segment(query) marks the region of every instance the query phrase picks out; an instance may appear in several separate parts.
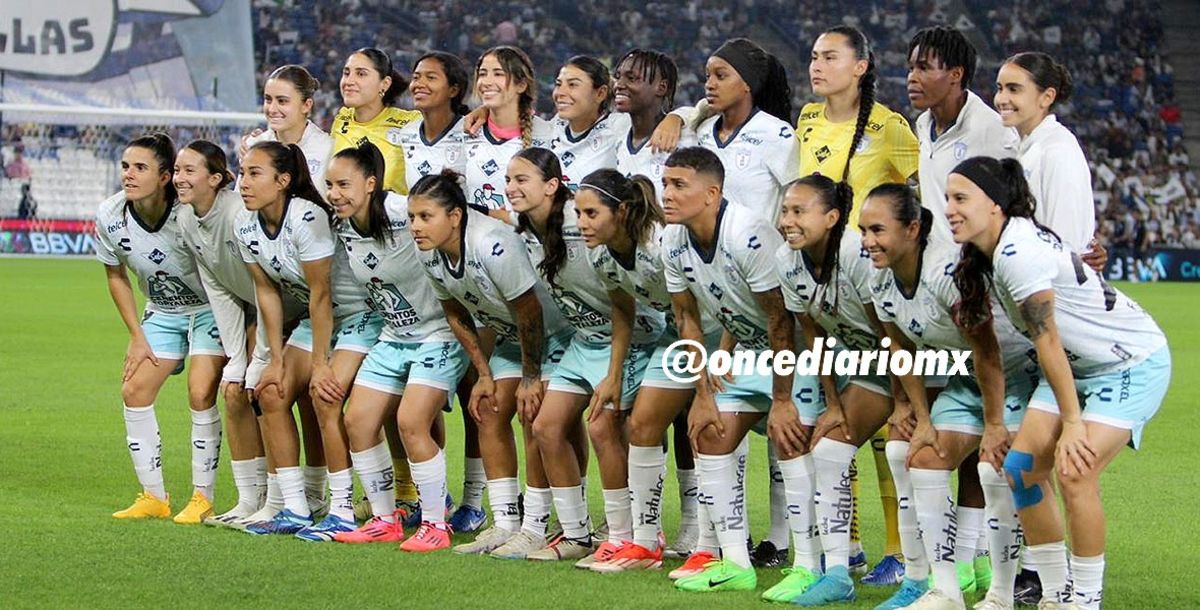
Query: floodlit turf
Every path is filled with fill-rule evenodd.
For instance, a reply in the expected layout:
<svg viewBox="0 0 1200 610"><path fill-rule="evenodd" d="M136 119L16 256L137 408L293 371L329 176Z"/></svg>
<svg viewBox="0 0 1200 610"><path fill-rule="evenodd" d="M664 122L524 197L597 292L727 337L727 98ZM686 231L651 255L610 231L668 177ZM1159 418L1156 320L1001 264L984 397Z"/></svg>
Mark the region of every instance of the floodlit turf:
<svg viewBox="0 0 1200 610"><path fill-rule="evenodd" d="M404 555L392 545L350 546L308 543L289 538L257 538L231 531L173 525L170 521L117 522L109 514L131 502L138 489L123 439L119 376L127 338L108 296L101 266L93 261L0 259L0 522L4 523L0 554L0 606L7 608L100 607L279 607L534 608L613 607L652 608L745 607L760 603L757 596L782 576L776 571L760 571L758 593L685 594L674 591L664 572L602 575L573 569L569 564L545 565L439 553L423 556ZM1200 606L1193 578L1198 536L1194 498L1200 454L1186 442L1195 428L1200 336L1192 317L1200 300L1200 285L1125 285L1119 286L1147 308L1169 335L1174 361L1174 378L1165 406L1148 428L1141 453L1123 452L1104 476L1104 493L1109 522L1106 608L1183 608ZM189 422L183 378L170 379L156 404L162 432L165 477L177 511L190 495ZM883 547L873 459L861 452L864 539L873 562ZM766 445L756 438L751 459L751 522L757 540L767 524ZM461 490L461 421L457 412L449 418L451 490ZM226 509L236 498L225 450L217 495L217 509ZM675 481L669 475L664 504L668 534L675 531L678 505ZM872 608L892 591L860 586L857 607ZM590 507L598 518L602 503L593 459Z"/></svg>

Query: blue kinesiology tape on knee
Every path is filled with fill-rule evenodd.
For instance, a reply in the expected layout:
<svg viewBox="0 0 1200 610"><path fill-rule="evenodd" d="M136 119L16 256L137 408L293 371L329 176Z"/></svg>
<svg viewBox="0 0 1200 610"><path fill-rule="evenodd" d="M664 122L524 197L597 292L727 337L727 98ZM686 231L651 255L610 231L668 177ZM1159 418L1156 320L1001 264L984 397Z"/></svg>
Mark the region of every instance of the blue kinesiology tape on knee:
<svg viewBox="0 0 1200 610"><path fill-rule="evenodd" d="M1034 460L1032 454L1010 449L1002 465L1011 480L1015 509L1020 510L1034 506L1041 502L1043 498L1043 492L1039 484L1028 485L1024 480L1024 475L1033 470Z"/></svg>

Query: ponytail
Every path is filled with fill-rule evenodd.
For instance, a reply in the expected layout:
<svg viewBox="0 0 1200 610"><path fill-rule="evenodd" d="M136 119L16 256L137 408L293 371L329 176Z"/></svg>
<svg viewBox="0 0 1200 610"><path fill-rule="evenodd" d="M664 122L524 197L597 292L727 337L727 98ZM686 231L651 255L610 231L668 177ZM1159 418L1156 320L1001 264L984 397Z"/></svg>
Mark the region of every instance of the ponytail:
<svg viewBox="0 0 1200 610"><path fill-rule="evenodd" d="M409 84L408 80L394 68L391 58L383 51L374 47L365 47L357 50L353 54L363 55L372 65L381 79L390 77L391 82L387 90L383 93L382 100L384 107L393 106L400 96L406 92Z"/></svg>
<svg viewBox="0 0 1200 610"><path fill-rule="evenodd" d="M841 242L844 236L853 201L853 191L849 184L842 182L834 182L831 178L817 174L812 174L796 180L789 184L786 190L802 186L810 188L816 192L825 212L836 210L839 214L837 220L826 236L826 241L821 270L815 279L818 285L818 295L814 295L813 301L823 306L829 293L828 287L837 283L833 281L835 274L840 273L840 258ZM839 303L839 291L834 287L833 294L833 311L835 316Z"/></svg>
<svg viewBox="0 0 1200 610"><path fill-rule="evenodd" d="M787 123L792 124L792 93L785 68L777 57L768 53L768 69L767 76L761 91L753 97L754 105L771 115Z"/></svg>
<svg viewBox="0 0 1200 610"><path fill-rule="evenodd" d="M557 189L552 198L552 205L545 233L541 236L544 252L544 257L537 267L551 286L556 286L555 279L567 262L567 247L562 233L565 204L573 196L562 175L561 165L556 155L548 149L537 147L530 147L519 151L513 158L521 158L529 162L539 169L542 179L548 181L553 179L558 181ZM518 216L518 234L533 228L525 213Z"/></svg>
<svg viewBox="0 0 1200 610"><path fill-rule="evenodd" d="M428 198L436 203L448 213L457 210L461 213L461 220L459 234L460 238L465 234L470 208L461 185L463 176L448 168L444 168L441 173L424 176L415 183L409 192L410 199L419 196Z"/></svg>
<svg viewBox="0 0 1200 610"><path fill-rule="evenodd" d="M376 183L369 196L368 207L368 227L366 227L368 235L380 244L392 241L393 235L389 218L385 206L387 193L384 189L385 161L382 154L374 144L364 139L357 147L343 149L334 155L334 159L345 159L351 161L365 177L373 177Z"/></svg>
<svg viewBox="0 0 1200 610"><path fill-rule="evenodd" d="M225 152L217 145L208 140L194 140L183 148L199 153L204 158L206 170L211 174L221 175L221 181L215 190L220 191L235 181L233 174L228 168L228 162Z"/></svg>
<svg viewBox="0 0 1200 610"><path fill-rule="evenodd" d="M867 69L859 79L859 108L856 120L854 133L843 171L842 180L849 181L851 162L864 136L865 129L874 106L876 97L876 85L877 73L874 54L865 35L857 28L850 26L836 26L825 32L840 34L846 37L858 60L865 60L869 63Z"/></svg>
<svg viewBox="0 0 1200 610"><path fill-rule="evenodd" d="M1065 66L1056 62L1050 55L1040 52L1021 52L1005 60L1005 64L1014 64L1028 72L1040 92L1053 88L1055 92L1055 96L1050 108L1066 102L1070 97L1073 90L1073 81L1069 72Z"/></svg>
<svg viewBox="0 0 1200 610"><path fill-rule="evenodd" d="M290 175L291 179L285 195L285 202L297 197L310 201L319 206L332 218L334 212L315 187L310 176L306 159L300 147L294 144L285 145L276 141L264 141L251 146L250 151L261 150L269 156L273 168L277 173Z"/></svg>
<svg viewBox="0 0 1200 610"><path fill-rule="evenodd" d="M588 189L595 192L602 203L615 214L621 205L625 205L625 216L623 228L627 237L637 246L646 244L653 234L652 227L665 224L665 217L657 201L656 189L650 179L642 175L636 175L628 179L616 170L605 168L589 173L579 184L580 190Z"/></svg>
<svg viewBox="0 0 1200 610"><path fill-rule="evenodd" d="M162 132L153 132L141 136L131 141L126 147L126 149L136 147L148 150L152 153L159 165L159 173L167 173L169 177L173 177L174 162L176 154L174 143L168 135ZM177 192L173 180L169 179L164 189L168 205L173 204L177 199Z"/></svg>

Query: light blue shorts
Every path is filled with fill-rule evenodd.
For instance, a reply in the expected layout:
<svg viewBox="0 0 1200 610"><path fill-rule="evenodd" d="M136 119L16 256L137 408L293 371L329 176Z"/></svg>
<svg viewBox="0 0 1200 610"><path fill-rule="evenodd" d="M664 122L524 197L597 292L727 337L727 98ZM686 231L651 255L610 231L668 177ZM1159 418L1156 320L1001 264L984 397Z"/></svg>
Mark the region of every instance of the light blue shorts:
<svg viewBox="0 0 1200 610"><path fill-rule="evenodd" d="M521 348L519 344L511 341L499 340L495 347L488 363L491 370L493 380L521 378L522 374ZM541 369L541 377L543 381L549 380L563 357L571 341L573 331L569 330L545 337L545 344L544 356Z"/></svg>
<svg viewBox="0 0 1200 610"><path fill-rule="evenodd" d="M680 339L676 329L672 323L664 330L650 359L642 379L642 386L666 389L675 389L692 390L696 385L692 382L685 382L677 381L668 376L665 370L663 360L664 356L669 356L668 348ZM719 348L722 333L719 327L716 331L706 334L704 338L704 344L709 353Z"/></svg>
<svg viewBox="0 0 1200 610"><path fill-rule="evenodd" d="M421 385L450 392L457 386L468 366L468 358L460 345L450 341L434 341L418 343L405 343L381 340L372 347L359 369L354 383L371 389L401 396L408 384Z"/></svg>
<svg viewBox="0 0 1200 610"><path fill-rule="evenodd" d="M594 389L608 374L611 351L611 344L592 343L575 336L552 374L547 389L577 394L590 395ZM656 347L655 342L637 345L631 345L623 366L622 410L631 408L635 398L651 355Z"/></svg>
<svg viewBox="0 0 1200 610"><path fill-rule="evenodd" d="M1143 361L1128 368L1089 378L1075 378L1075 385L1085 420L1131 431L1130 447L1139 448L1144 427L1160 408L1170 382L1172 363L1168 347L1164 346ZM1034 391L1029 407L1058 415L1059 410L1050 384L1043 380Z"/></svg>
<svg viewBox="0 0 1200 610"><path fill-rule="evenodd" d="M890 379L887 375L880 375L870 374L868 375L837 375L835 379L836 386L839 392L843 392L848 386L853 385L861 388L876 394L891 397L892 393Z"/></svg>
<svg viewBox="0 0 1200 610"><path fill-rule="evenodd" d="M148 342L156 357L171 360L183 360L190 355L199 355L225 357L215 319L210 308L191 314L176 314L148 311L144 313L141 326Z"/></svg>
<svg viewBox="0 0 1200 610"><path fill-rule="evenodd" d="M341 350L368 353L378 341L384 325L383 318L375 312L368 310L334 320L334 330L332 334L332 347L334 351ZM308 352L312 352L312 328L310 319L304 319L298 325L291 335L286 344Z"/></svg>
<svg viewBox="0 0 1200 610"><path fill-rule="evenodd" d="M934 428L948 432L960 432L979 436L983 434L983 395L973 375L955 375L933 402L929 414ZM1004 379L1004 426L1010 432L1016 432L1025 416L1025 408L1029 403L1029 399L1038 383L1039 373L1036 365L1028 369L1008 372Z"/></svg>
<svg viewBox="0 0 1200 610"><path fill-rule="evenodd" d="M766 414L770 411L773 386L773 375L760 375L754 374L737 376L732 383L726 382L724 391L716 395L717 409L722 412L741 412ZM793 400L800 415L801 422L807 426L815 425L817 418L824 410L825 400L819 377L796 375L793 379Z"/></svg>

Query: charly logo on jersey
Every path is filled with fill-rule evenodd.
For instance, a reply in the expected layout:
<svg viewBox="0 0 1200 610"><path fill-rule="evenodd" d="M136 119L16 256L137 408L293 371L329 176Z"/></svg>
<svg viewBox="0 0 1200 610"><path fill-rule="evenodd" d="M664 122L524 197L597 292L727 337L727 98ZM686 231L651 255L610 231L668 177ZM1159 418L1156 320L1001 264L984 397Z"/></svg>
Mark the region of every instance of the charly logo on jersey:
<svg viewBox="0 0 1200 610"><path fill-rule="evenodd" d="M749 151L738 151L735 155L735 159L734 159L736 168L740 170L745 170L751 165L752 156Z"/></svg>
<svg viewBox="0 0 1200 610"><path fill-rule="evenodd" d="M960 161L966 158L968 150L968 145L964 142L957 142L953 147L953 155L955 159Z"/></svg>
<svg viewBox="0 0 1200 610"><path fill-rule="evenodd" d="M378 266L379 262L379 258L373 253L369 253L363 260L363 264L369 269L374 270Z"/></svg>
<svg viewBox="0 0 1200 610"><path fill-rule="evenodd" d="M504 209L504 199L503 195L497 192L491 184L484 184L480 189L476 189L473 194L473 204L490 209Z"/></svg>
<svg viewBox="0 0 1200 610"><path fill-rule="evenodd" d="M123 237L118 240L118 245L123 251L127 253L132 252L131 239L127 237Z"/></svg>
<svg viewBox="0 0 1200 610"><path fill-rule="evenodd" d="M257 255L261 254L260 247L259 249L260 244L258 240L251 240L246 247L253 255Z"/></svg>
<svg viewBox="0 0 1200 610"><path fill-rule="evenodd" d="M432 171L432 165L425 159L417 168L418 172L423 176L429 175Z"/></svg>
<svg viewBox="0 0 1200 610"><path fill-rule="evenodd" d="M1001 250L1001 254L1006 257L1013 256L1017 253L1016 251L1015 244L1011 243L1007 243Z"/></svg>
<svg viewBox="0 0 1200 610"><path fill-rule="evenodd" d="M505 250L500 242L495 242L491 250L491 255L496 257L500 256L504 254Z"/></svg>
<svg viewBox="0 0 1200 610"><path fill-rule="evenodd" d="M788 126L783 126L780 128L779 137L785 139L793 137L794 133L793 129Z"/></svg>
<svg viewBox="0 0 1200 610"><path fill-rule="evenodd" d="M497 162L493 159L489 159L481 168L487 176L491 176L499 170L499 166Z"/></svg>
<svg viewBox="0 0 1200 610"><path fill-rule="evenodd" d="M311 210L307 210L302 214L302 219L306 222L312 222L316 219L314 214Z"/></svg>
<svg viewBox="0 0 1200 610"><path fill-rule="evenodd" d="M147 254L147 258L151 261L155 263L156 265L160 265L166 260L167 256L164 252L157 248L155 248Z"/></svg>

